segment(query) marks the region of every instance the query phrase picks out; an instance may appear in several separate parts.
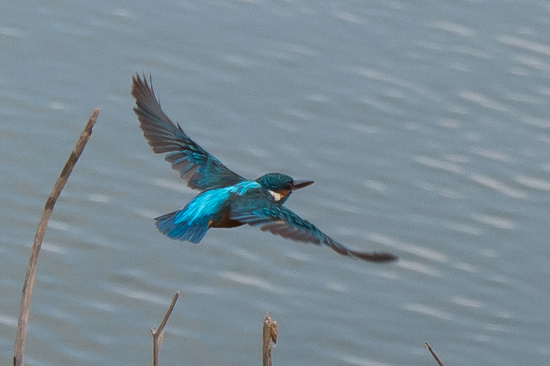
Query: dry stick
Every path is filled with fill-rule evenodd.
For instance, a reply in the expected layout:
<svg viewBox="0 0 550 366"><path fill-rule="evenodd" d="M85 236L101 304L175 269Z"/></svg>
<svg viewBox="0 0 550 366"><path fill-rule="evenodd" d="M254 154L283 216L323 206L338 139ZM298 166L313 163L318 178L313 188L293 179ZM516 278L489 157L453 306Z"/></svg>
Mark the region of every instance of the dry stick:
<svg viewBox="0 0 550 366"><path fill-rule="evenodd" d="M25 343L28 321L30 313L30 305L36 273L36 268L42 242L47 226L50 217L55 204L71 173L73 168L81 154L92 132L92 129L97 119L100 109L96 108L93 111L81 135L69 157L47 200L37 229L32 248L22 292L18 322L17 332L15 342L14 351L13 366L24 366L24 360L23 355L25 347Z"/></svg>
<svg viewBox="0 0 550 366"><path fill-rule="evenodd" d="M277 322L272 320L266 312L263 322L262 339L262 366L272 366L271 353L272 348L271 341L276 344L277 342L278 333Z"/></svg>
<svg viewBox="0 0 550 366"><path fill-rule="evenodd" d="M179 291L175 293L175 294L169 307L164 316L164 317L159 326L158 329L152 328L151 330L153 345L153 360L152 362L153 366L158 366L159 364L158 358L160 347L162 343L163 339L163 330L166 324L166 323L172 312L176 302L179 296Z"/></svg>
<svg viewBox="0 0 550 366"><path fill-rule="evenodd" d="M438 364L440 366L444 366L444 365L439 359L428 343L426 341L425 346L434 358Z"/></svg>

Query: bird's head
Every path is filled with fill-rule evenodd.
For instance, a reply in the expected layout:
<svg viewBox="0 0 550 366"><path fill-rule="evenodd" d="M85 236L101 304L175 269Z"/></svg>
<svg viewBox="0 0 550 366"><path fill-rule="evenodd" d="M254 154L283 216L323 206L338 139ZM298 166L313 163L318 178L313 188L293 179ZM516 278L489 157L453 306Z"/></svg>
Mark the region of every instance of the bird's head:
<svg viewBox="0 0 550 366"><path fill-rule="evenodd" d="M283 204L289 197L293 190L299 189L310 185L315 182L307 180L295 180L290 176L279 173L269 173L259 177L256 181L271 194L276 202Z"/></svg>

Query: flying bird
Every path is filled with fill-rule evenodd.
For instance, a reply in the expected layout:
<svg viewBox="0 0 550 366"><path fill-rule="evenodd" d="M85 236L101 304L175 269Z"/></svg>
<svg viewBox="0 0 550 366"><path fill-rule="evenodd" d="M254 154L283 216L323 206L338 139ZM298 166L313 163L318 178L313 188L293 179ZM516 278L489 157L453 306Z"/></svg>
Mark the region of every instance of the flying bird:
<svg viewBox="0 0 550 366"><path fill-rule="evenodd" d="M352 250L332 239L311 223L303 219L283 205L293 191L311 185L314 181L306 180L295 180L290 176L279 173L268 173L255 180L249 180L230 170L217 159L188 137L179 124L172 122L162 110L153 90L151 78L147 79L136 74L133 78L132 95L136 101L135 112L145 137L155 153L166 154L165 158L180 175L190 188L201 191L181 210L172 212L155 218L157 229L170 238L199 244L210 228L230 228L247 224L296 241L328 246L339 254L374 262L396 261L397 257L389 253L365 252Z"/></svg>

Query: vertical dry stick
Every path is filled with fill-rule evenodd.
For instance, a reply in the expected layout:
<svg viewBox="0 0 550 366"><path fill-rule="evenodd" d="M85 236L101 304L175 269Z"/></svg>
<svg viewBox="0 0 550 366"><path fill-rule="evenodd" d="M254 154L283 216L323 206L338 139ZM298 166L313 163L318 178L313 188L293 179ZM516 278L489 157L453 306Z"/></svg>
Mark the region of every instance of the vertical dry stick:
<svg viewBox="0 0 550 366"><path fill-rule="evenodd" d="M439 359L428 343L426 341L425 346L434 358L439 366L444 366L444 365Z"/></svg>
<svg viewBox="0 0 550 366"><path fill-rule="evenodd" d="M277 322L272 320L272 318L266 313L264 317L262 335L262 366L272 366L271 352L272 348L271 341L276 344L277 342L278 333Z"/></svg>
<svg viewBox="0 0 550 366"><path fill-rule="evenodd" d="M153 360L152 362L153 366L158 366L159 364L158 358L160 347L162 343L163 339L163 330L166 324L166 323L172 312L176 302L179 296L179 291L175 293L175 294L169 307L164 316L164 317L156 331L153 327L151 330L153 345Z"/></svg>
<svg viewBox="0 0 550 366"><path fill-rule="evenodd" d="M43 238L47 227L48 222L55 204L61 192L64 187L73 168L81 154L92 132L92 129L97 119L100 110L96 107L93 111L83 131L53 188L43 210L42 214L34 240L23 287L14 350L13 366L24 366L24 360L23 356L28 322L30 311L30 303L35 279L37 263Z"/></svg>

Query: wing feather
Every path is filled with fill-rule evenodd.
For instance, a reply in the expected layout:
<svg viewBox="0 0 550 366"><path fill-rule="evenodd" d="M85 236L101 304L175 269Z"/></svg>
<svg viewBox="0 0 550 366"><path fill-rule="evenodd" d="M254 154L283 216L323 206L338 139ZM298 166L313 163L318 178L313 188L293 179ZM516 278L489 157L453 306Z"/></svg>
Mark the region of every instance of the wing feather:
<svg viewBox="0 0 550 366"><path fill-rule="evenodd" d="M133 77L132 95L137 102L134 111L137 115L142 130L145 137L155 153L167 153L164 159L171 163L173 169L180 172L180 177L185 180L190 188L204 190L237 184L245 179L226 167L217 159L197 144L185 134L180 125L172 122L162 110L159 102L156 98L152 85L143 75L143 78L137 75Z"/></svg>
<svg viewBox="0 0 550 366"><path fill-rule="evenodd" d="M320 245L325 245L329 247L339 254L374 262L386 262L396 260L397 257L389 253L363 252L352 250L339 243L326 235L313 224L301 218L290 210L283 206L272 203L267 200L261 200L250 209L247 204L236 205L232 209L232 218L240 222L248 224L252 226L258 226L261 230L270 232L292 240ZM267 207L257 207L264 203Z"/></svg>

